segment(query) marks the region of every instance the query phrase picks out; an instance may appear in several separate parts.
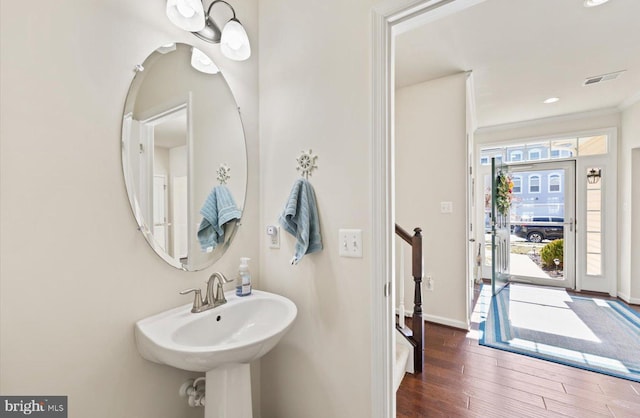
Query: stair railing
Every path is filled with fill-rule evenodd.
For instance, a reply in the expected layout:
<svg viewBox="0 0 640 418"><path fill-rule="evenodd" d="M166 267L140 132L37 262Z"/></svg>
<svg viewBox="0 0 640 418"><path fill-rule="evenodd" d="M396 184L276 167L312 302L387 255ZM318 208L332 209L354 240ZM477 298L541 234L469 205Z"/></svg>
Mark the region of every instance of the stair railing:
<svg viewBox="0 0 640 418"><path fill-rule="evenodd" d="M421 286L423 274L422 239L421 228L415 227L413 236L397 224L395 224L395 233L412 247L412 274L414 282L414 303L410 335L403 331L402 327L395 325L398 329L413 347L414 355L414 367L415 373L422 373L423 367L424 331L424 323L422 315L422 297ZM404 317L399 319L404 322ZM400 280L404 280L403 276Z"/></svg>

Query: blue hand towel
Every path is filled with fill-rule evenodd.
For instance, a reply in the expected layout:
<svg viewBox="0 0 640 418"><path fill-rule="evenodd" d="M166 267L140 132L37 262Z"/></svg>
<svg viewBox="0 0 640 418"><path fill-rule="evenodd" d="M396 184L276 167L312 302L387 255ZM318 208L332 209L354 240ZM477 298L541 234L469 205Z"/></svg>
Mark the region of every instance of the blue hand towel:
<svg viewBox="0 0 640 418"><path fill-rule="evenodd" d="M234 219L240 219L242 213L237 207L233 198L228 188L222 184L213 188L200 211L203 218L198 228L197 235L203 252L210 248L214 248L219 244L224 243L224 224Z"/></svg>
<svg viewBox="0 0 640 418"><path fill-rule="evenodd" d="M297 264L305 254L309 254L318 251L322 250L322 244L317 206L315 195L312 185L305 178L300 178L294 184L289 197L279 221L283 228L297 239L295 247L295 254L292 261L293 264Z"/></svg>

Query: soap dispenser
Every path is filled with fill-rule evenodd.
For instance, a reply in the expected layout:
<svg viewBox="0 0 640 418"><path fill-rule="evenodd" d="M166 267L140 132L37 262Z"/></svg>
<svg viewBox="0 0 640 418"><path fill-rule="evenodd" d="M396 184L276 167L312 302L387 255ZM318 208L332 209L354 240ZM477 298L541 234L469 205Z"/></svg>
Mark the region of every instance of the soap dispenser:
<svg viewBox="0 0 640 418"><path fill-rule="evenodd" d="M236 290L236 296L246 296L251 294L251 278L249 270L248 261L251 259L246 257L240 257L239 275L237 279Z"/></svg>

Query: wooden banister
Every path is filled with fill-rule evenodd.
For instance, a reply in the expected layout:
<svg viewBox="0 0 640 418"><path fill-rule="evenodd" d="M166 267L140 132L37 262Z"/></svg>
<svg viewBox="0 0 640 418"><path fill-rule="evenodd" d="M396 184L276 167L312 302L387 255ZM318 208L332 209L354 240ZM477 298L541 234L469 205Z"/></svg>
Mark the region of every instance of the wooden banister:
<svg viewBox="0 0 640 418"><path fill-rule="evenodd" d="M424 326L424 322L422 316L422 303L421 286L423 274L422 245L422 232L421 228L414 228L413 236L397 224L395 226L396 234L412 247L412 274L414 282L414 304L412 320L412 336L405 335L414 348L414 367L415 373L421 373L423 369Z"/></svg>

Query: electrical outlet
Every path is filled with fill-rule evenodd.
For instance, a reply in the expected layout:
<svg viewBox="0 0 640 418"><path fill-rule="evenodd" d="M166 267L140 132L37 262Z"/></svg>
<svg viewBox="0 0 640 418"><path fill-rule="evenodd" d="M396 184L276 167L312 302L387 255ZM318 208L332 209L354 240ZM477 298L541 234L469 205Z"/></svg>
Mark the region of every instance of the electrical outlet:
<svg viewBox="0 0 640 418"><path fill-rule="evenodd" d="M339 229L339 255L343 257L349 257L362 258L362 230L358 229Z"/></svg>
<svg viewBox="0 0 640 418"><path fill-rule="evenodd" d="M280 248L280 227L278 226L272 225L268 225L266 231L268 236L268 240L269 248L273 248L276 249Z"/></svg>
<svg viewBox="0 0 640 418"><path fill-rule="evenodd" d="M434 281L432 277L430 276L426 276L426 290L429 291L433 291L434 289Z"/></svg>

